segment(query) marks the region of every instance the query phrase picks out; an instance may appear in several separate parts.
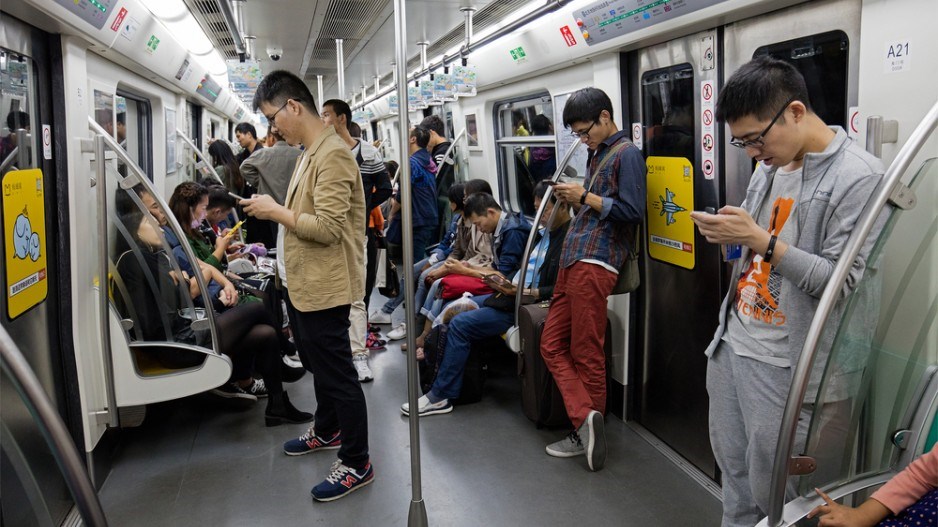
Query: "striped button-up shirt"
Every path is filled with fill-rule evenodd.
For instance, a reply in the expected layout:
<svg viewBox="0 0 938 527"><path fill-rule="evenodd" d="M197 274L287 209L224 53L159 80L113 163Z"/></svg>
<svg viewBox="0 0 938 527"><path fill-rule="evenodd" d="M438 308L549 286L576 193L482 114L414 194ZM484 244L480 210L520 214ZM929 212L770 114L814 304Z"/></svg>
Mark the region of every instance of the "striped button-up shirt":
<svg viewBox="0 0 938 527"><path fill-rule="evenodd" d="M629 142L610 163L606 163L589 188L590 193L601 197L603 204L600 212L584 204L572 222L564 242L560 268L568 268L578 261L587 260L604 263L615 269L621 268L628 253L626 238L629 224L640 224L644 221L646 197L646 165L641 151ZM589 164L589 174L584 182L588 185L610 147L621 141L628 141L628 131L619 131L602 142L598 147Z"/></svg>

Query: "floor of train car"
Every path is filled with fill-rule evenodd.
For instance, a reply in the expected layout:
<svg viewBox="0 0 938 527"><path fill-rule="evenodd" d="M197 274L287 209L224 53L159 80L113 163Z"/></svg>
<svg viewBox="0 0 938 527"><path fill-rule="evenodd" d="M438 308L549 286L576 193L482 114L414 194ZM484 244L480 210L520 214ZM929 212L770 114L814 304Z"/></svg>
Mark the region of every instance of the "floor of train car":
<svg viewBox="0 0 938 527"><path fill-rule="evenodd" d="M309 489L323 479L335 458L335 450L295 457L283 455L281 443L306 431L306 424L266 428L263 423L264 401L239 410L207 394L150 406L143 426L125 430L112 469L99 495L111 525L181 526L328 525L406 526L411 494L408 420L398 411L406 392L405 355L399 351L399 341L371 355L376 381L363 385L368 404L371 458L377 474L374 483L338 501L327 503L312 502ZM538 430L520 411L520 385L512 374L513 356L491 365L482 402L457 408L451 413L420 420L423 493L430 525L457 526L503 526L558 525L583 522L634 526L718 525L721 504L615 416L607 419L606 429L609 453L604 471L590 473L584 457L557 459L545 455L544 446L564 435L562 430ZM285 387L297 408L312 411L316 405L310 375Z"/></svg>

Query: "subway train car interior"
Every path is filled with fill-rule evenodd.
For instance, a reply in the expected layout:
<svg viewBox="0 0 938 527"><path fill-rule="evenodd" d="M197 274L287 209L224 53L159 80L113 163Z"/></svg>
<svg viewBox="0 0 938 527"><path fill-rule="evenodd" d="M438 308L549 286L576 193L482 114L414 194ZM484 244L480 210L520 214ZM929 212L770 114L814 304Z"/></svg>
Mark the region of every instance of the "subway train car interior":
<svg viewBox="0 0 938 527"><path fill-rule="evenodd" d="M0 172L2 179L0 438L0 526L210 525L541 526L592 524L649 526L938 525L938 107L938 1L927 0L4 0L0 6Z"/></svg>

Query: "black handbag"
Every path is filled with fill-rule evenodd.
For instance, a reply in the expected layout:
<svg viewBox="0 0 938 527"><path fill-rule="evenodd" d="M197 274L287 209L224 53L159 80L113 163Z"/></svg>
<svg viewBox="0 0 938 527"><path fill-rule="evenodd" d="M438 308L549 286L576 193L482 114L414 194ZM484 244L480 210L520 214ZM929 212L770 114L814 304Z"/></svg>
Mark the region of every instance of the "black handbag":
<svg viewBox="0 0 938 527"><path fill-rule="evenodd" d="M388 298L395 298L400 294L399 287L400 280L396 265L392 261L385 250L386 267L385 268L385 285L378 288L380 294Z"/></svg>

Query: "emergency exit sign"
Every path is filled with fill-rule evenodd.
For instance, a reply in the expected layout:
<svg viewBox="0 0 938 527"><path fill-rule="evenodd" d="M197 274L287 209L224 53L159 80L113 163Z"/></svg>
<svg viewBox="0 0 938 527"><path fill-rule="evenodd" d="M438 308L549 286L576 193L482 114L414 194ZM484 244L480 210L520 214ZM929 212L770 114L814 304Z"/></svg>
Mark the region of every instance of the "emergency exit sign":
<svg viewBox="0 0 938 527"><path fill-rule="evenodd" d="M511 57L514 61L518 61L523 59L527 56L522 46L518 47L510 50Z"/></svg>

